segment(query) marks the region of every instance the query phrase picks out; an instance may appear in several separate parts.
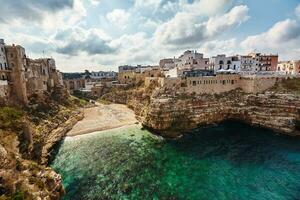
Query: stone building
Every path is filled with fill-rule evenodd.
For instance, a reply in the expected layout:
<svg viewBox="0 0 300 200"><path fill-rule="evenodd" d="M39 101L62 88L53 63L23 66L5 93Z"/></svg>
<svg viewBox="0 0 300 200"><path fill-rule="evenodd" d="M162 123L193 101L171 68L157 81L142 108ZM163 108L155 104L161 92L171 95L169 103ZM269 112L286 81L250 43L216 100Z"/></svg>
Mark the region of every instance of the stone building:
<svg viewBox="0 0 300 200"><path fill-rule="evenodd" d="M27 105L28 104L28 100L26 83L25 72L25 68L27 60L26 57L25 50L22 46L12 44L14 45L6 45L5 48L6 53L6 57L10 72L10 77L9 77L11 97L14 101L23 105Z"/></svg>
<svg viewBox="0 0 300 200"><path fill-rule="evenodd" d="M136 84L142 83L144 82L146 77L158 77L163 76L162 74L162 70L157 66L148 66L146 67L136 68L132 68L129 70L123 70L119 71L118 76L118 82L121 84L135 85Z"/></svg>
<svg viewBox="0 0 300 200"><path fill-rule="evenodd" d="M29 97L37 93L46 92L51 92L54 88L58 87L62 88L62 78L60 72L56 70L55 63L53 59L48 58L38 59L34 60L27 57L25 50L22 46L18 45L5 45L4 40L0 40L0 60L2 68L0 68L0 79L2 79L0 85L0 104L15 104L25 106L27 106L29 102Z"/></svg>
<svg viewBox="0 0 300 200"><path fill-rule="evenodd" d="M208 70L209 68L209 58L204 58L203 54L199 53L196 52L198 51L192 51L189 50L185 51L183 55L182 55L176 60L175 61L175 67L177 67L180 69L188 70L197 69Z"/></svg>
<svg viewBox="0 0 300 200"><path fill-rule="evenodd" d="M300 60L294 60L290 61L283 61L278 63L277 70L278 73L284 75L300 75Z"/></svg>
<svg viewBox="0 0 300 200"><path fill-rule="evenodd" d="M86 86L86 81L84 76L80 73L63 73L63 81L64 85L67 89L69 91L72 93L75 91L82 90L84 90Z"/></svg>
<svg viewBox="0 0 300 200"><path fill-rule="evenodd" d="M176 62L180 61L174 57L175 58L171 58L161 59L159 63L159 67L162 69L167 70L175 68L175 62Z"/></svg>

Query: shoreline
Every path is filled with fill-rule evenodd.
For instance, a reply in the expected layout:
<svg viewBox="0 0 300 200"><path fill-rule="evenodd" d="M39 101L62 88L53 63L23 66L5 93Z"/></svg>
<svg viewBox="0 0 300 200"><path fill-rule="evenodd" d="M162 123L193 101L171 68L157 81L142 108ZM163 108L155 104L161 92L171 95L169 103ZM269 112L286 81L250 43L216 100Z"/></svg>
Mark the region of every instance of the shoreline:
<svg viewBox="0 0 300 200"><path fill-rule="evenodd" d="M95 131L83 134L71 136L65 135L67 136L63 139L66 141L76 140L79 139L87 137L94 136L100 134L106 134L105 132L109 131L113 131L122 129L131 128L135 126L139 126L141 128L143 127L139 124L128 124L130 125L125 125L113 128L105 129L106 130Z"/></svg>
<svg viewBox="0 0 300 200"><path fill-rule="evenodd" d="M84 118L76 124L73 127L66 135L66 137L74 137L82 135L91 134L91 133L104 131L132 125L139 123L135 116L135 113L125 105L121 104L112 104L106 105L98 103L96 107L88 108L84 109Z"/></svg>

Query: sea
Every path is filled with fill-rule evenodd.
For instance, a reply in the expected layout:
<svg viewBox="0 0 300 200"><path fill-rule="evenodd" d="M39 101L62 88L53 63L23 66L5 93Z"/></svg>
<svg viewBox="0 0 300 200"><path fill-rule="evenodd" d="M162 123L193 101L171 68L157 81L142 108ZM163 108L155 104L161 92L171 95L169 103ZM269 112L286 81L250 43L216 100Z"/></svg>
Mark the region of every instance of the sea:
<svg viewBox="0 0 300 200"><path fill-rule="evenodd" d="M144 129L139 125L134 125L73 137L67 137L56 149L51 166L57 173L61 174L66 193L63 199L68 200L104 200L108 199L123 200L237 200L300 200L300 139L273 132L267 129L259 128L235 121L228 121L221 124L199 128L187 133L183 133L183 137L176 139L165 139Z"/></svg>

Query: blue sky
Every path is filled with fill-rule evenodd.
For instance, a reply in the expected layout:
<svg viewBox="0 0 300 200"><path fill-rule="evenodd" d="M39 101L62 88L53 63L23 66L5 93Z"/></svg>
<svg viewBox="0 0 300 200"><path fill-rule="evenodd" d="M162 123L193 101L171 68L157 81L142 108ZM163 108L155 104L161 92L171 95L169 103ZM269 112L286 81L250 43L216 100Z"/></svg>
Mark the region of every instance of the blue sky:
<svg viewBox="0 0 300 200"><path fill-rule="evenodd" d="M118 65L129 64L158 64L160 58L179 56L185 49L193 49L203 53L208 57L218 54L224 53L228 55L235 54L245 54L252 51L267 53L279 53L280 60L295 59L300 59L300 0L126 0L26 0L0 0L0 38L4 38L7 44L15 43L24 46L28 55L32 58L46 56L55 58L59 69L63 71L81 71L85 69L98 70L116 70Z"/></svg>

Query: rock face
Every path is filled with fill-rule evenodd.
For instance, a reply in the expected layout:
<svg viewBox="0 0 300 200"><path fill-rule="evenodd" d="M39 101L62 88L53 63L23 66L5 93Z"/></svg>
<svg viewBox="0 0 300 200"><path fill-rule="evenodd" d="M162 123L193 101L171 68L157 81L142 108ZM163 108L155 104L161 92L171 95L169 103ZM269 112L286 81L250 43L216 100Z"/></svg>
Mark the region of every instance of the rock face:
<svg viewBox="0 0 300 200"><path fill-rule="evenodd" d="M184 132L198 127L198 126L218 123L227 120L239 120L255 126L259 126L272 129L281 133L288 134L294 136L300 136L300 96L294 93L284 92L266 92L258 95L244 93L239 90L229 92L216 95L190 95L176 92L176 90L168 91L160 89L156 89L152 88L150 91L146 89L132 90L127 92L111 93L105 96L107 100L116 102L125 103L135 111L138 120L146 127L165 137L177 137Z"/></svg>
<svg viewBox="0 0 300 200"><path fill-rule="evenodd" d="M200 125L212 124L227 120L240 120L253 125L269 128L279 132L295 136L300 134L299 124L300 106L300 100L299 96L284 94L261 94L257 95L245 94L237 91L219 95L206 95L182 98L180 97L157 97L151 99L149 105L142 105L141 108L135 107L135 111L143 125L159 133L164 136L171 137L176 137L183 132L195 128ZM139 105L135 103L134 105Z"/></svg>
<svg viewBox="0 0 300 200"><path fill-rule="evenodd" d="M84 116L83 112L76 112L68 119L64 122L58 125L57 126L57 127L50 131L48 135L46 136L44 144L42 147L40 162L41 164L46 165L48 164L49 158L53 149L53 147L63 139L66 135L73 127L76 123L84 118Z"/></svg>
<svg viewBox="0 0 300 200"><path fill-rule="evenodd" d="M83 113L71 100L68 106L43 98L36 102L32 103L30 107L23 111L13 108L0 108L1 113L0 124L0 198L9 199L60 199L64 193L61 176L47 166L55 145L59 143L64 138L67 133L79 120L83 119Z"/></svg>

